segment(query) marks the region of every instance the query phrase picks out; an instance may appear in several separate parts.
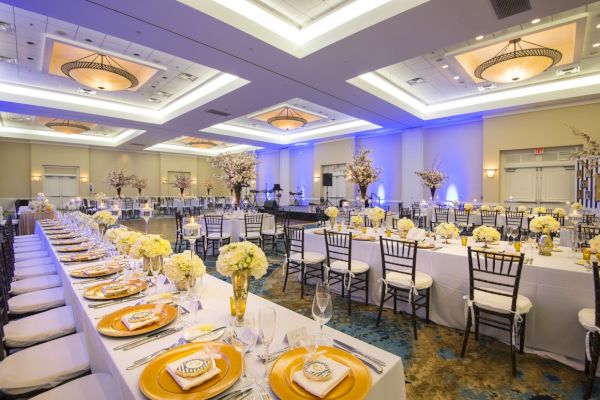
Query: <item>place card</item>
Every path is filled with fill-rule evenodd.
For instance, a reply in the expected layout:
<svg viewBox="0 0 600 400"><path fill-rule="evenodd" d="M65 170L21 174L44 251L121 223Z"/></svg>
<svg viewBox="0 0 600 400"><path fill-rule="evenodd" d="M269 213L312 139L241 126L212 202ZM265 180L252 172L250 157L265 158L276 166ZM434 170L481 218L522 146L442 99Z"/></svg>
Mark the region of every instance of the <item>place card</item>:
<svg viewBox="0 0 600 400"><path fill-rule="evenodd" d="M300 327L300 328L287 332L284 338L284 343L288 345L288 346L292 346L299 342L301 339L307 335L307 331L306 327Z"/></svg>

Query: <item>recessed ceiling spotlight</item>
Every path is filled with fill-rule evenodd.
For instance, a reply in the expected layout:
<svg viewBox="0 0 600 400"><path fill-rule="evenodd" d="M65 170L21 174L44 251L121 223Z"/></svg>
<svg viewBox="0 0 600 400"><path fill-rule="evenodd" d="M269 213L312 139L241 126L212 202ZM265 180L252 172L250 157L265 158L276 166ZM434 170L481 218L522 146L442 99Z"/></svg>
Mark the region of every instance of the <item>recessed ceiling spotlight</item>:
<svg viewBox="0 0 600 400"><path fill-rule="evenodd" d="M412 86L425 83L425 81L424 79L420 77L416 77L416 78L411 79L407 81L408 84Z"/></svg>
<svg viewBox="0 0 600 400"><path fill-rule="evenodd" d="M556 75L559 77L569 75L576 74L580 72L581 70L580 66L575 66L573 67L561 69L556 71Z"/></svg>
<svg viewBox="0 0 600 400"><path fill-rule="evenodd" d="M90 95L96 95L97 93L96 91L91 89L85 88L78 88L77 91L78 93Z"/></svg>
<svg viewBox="0 0 600 400"><path fill-rule="evenodd" d="M86 38L85 41L90 43L94 41L93 40L88 38Z"/></svg>
<svg viewBox="0 0 600 400"><path fill-rule="evenodd" d="M540 22L542 20L539 18L535 18L537 19L533 19L531 22L532 24L536 24Z"/></svg>
<svg viewBox="0 0 600 400"><path fill-rule="evenodd" d="M151 97L145 100L148 102L153 103L161 103L162 101L162 100L155 98Z"/></svg>
<svg viewBox="0 0 600 400"><path fill-rule="evenodd" d="M447 64L445 64L441 66L443 67L441 68L445 69L449 68L449 65Z"/></svg>
<svg viewBox="0 0 600 400"><path fill-rule="evenodd" d="M198 79L198 77L190 74L188 73L182 73L178 75L178 78L192 82L193 82Z"/></svg>
<svg viewBox="0 0 600 400"><path fill-rule="evenodd" d="M160 96L167 97L171 97L172 95L172 94L165 91L161 91L163 90L159 91L156 94Z"/></svg>
<svg viewBox="0 0 600 400"><path fill-rule="evenodd" d="M26 43L29 45L34 45L36 44L32 41L27 41Z"/></svg>
<svg viewBox="0 0 600 400"><path fill-rule="evenodd" d="M9 23L4 21L0 21L0 31L5 32L10 32L14 29L13 28L12 24Z"/></svg>
<svg viewBox="0 0 600 400"><path fill-rule="evenodd" d="M458 76L454 76L453 79L455 80L459 80L460 78L460 76L456 75Z"/></svg>
<svg viewBox="0 0 600 400"><path fill-rule="evenodd" d="M475 39L477 40L481 40L485 37L483 35L479 35L478 37L477 35Z"/></svg>
<svg viewBox="0 0 600 400"><path fill-rule="evenodd" d="M56 30L55 33L60 36L65 36L68 34L65 31L61 30Z"/></svg>
<svg viewBox="0 0 600 400"><path fill-rule="evenodd" d="M14 58L0 55L0 62L2 62L14 64L16 63L16 59Z"/></svg>
<svg viewBox="0 0 600 400"><path fill-rule="evenodd" d="M497 85L492 83L491 84L487 84L479 86L478 87L478 91L482 92L492 90L497 88Z"/></svg>
<svg viewBox="0 0 600 400"><path fill-rule="evenodd" d="M596 42L598 43L594 43L592 46L593 48L597 48L600 47L600 42Z"/></svg>

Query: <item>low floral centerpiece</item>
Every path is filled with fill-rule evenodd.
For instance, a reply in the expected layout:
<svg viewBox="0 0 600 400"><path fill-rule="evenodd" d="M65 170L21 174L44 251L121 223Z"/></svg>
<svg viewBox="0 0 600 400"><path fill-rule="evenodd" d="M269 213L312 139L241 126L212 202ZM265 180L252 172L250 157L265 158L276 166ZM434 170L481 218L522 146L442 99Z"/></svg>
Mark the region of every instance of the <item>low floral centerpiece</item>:
<svg viewBox="0 0 600 400"><path fill-rule="evenodd" d="M539 241L539 255L550 256L554 246L551 234L558 231L560 228L560 224L554 217L550 216L539 216L532 219L529 226L530 231L537 233L541 233Z"/></svg>
<svg viewBox="0 0 600 400"><path fill-rule="evenodd" d="M505 207L501 205L496 205L493 207L493 211L495 211L501 214L505 213Z"/></svg>
<svg viewBox="0 0 600 400"><path fill-rule="evenodd" d="M131 181L131 177L125 174L126 173L122 170L118 171L111 171L107 176L106 181L107 185L115 189L119 198L121 197L121 192L123 188L129 185Z"/></svg>
<svg viewBox="0 0 600 400"><path fill-rule="evenodd" d="M359 215L353 215L350 219L351 224L355 227L353 228L360 228L363 222L363 218Z"/></svg>
<svg viewBox="0 0 600 400"><path fill-rule="evenodd" d="M545 214L547 211L548 210L544 207L535 207L534 209L533 207L533 212L538 215L541 214Z"/></svg>
<svg viewBox="0 0 600 400"><path fill-rule="evenodd" d="M143 234L137 231L126 230L116 235L115 245L123 255L129 255L133 246L137 241Z"/></svg>
<svg viewBox="0 0 600 400"><path fill-rule="evenodd" d="M517 211L526 214L528 213L528 208L525 206L522 205L517 207Z"/></svg>
<svg viewBox="0 0 600 400"><path fill-rule="evenodd" d="M468 211L469 212L473 210L474 206L472 203L471 203L468 202L463 205L463 209L464 211Z"/></svg>
<svg viewBox="0 0 600 400"><path fill-rule="evenodd" d="M331 229L333 229L335 224L336 219L339 214L339 210L337 207L332 206L328 207L327 207L325 211L325 215L329 217L330 221Z"/></svg>
<svg viewBox="0 0 600 400"><path fill-rule="evenodd" d="M33 212L38 213L46 213L54 211L54 205L50 203L47 199L43 200L38 200L30 201L29 203L29 207Z"/></svg>
<svg viewBox="0 0 600 400"><path fill-rule="evenodd" d="M434 167L426 170L420 171L415 172L420 178L423 185L428 187L430 190L432 200L435 199L435 194L436 190L442 186L446 181L448 177L444 172Z"/></svg>
<svg viewBox="0 0 600 400"><path fill-rule="evenodd" d="M130 255L135 258L143 258L143 268L145 272L151 270L151 264L155 266L157 262L161 267L163 264L163 258L172 254L172 250L170 242L160 237L160 235L148 234L139 237L131 247Z"/></svg>
<svg viewBox="0 0 600 400"><path fill-rule="evenodd" d="M579 202L575 202L571 204L571 209L575 211L581 211L579 210L583 209L583 205Z"/></svg>
<svg viewBox="0 0 600 400"><path fill-rule="evenodd" d="M560 218L566 216L566 210L563 208L557 207L552 210L552 214L554 217L558 217Z"/></svg>
<svg viewBox="0 0 600 400"><path fill-rule="evenodd" d="M589 243L590 249L592 252L597 254L600 253L600 235L596 235L593 239L590 239L588 243Z"/></svg>
<svg viewBox="0 0 600 400"><path fill-rule="evenodd" d="M382 208L378 207L374 207L370 209L368 213L368 217L372 224L374 229L378 229L381 225L381 221L384 220L386 214L384 210Z"/></svg>
<svg viewBox="0 0 600 400"><path fill-rule="evenodd" d="M406 238L408 231L415 227L414 222L410 219L404 217L404 218L399 219L397 223L397 230L398 228L400 238Z"/></svg>
<svg viewBox="0 0 600 400"><path fill-rule="evenodd" d="M435 231L436 234L445 238L445 244L449 244L449 239L459 237L460 231L455 224L451 223L441 223L436 226Z"/></svg>
<svg viewBox="0 0 600 400"><path fill-rule="evenodd" d="M115 244L117 241L120 235L130 230L126 227L112 227L114 228L107 229L105 233L105 237L112 243Z"/></svg>
<svg viewBox="0 0 600 400"><path fill-rule="evenodd" d="M371 150L365 149L360 149L354 156L352 164L348 165L346 169L346 181L354 183L358 186L361 201L364 203L366 200L367 187L378 180L381 174L382 170L374 166L373 161L369 155Z"/></svg>
<svg viewBox="0 0 600 400"><path fill-rule="evenodd" d="M205 274L206 268L202 260L197 255L193 254L188 250L181 253L175 254L165 260L164 269L165 276L180 290L189 291L195 284L197 278Z"/></svg>
<svg viewBox="0 0 600 400"><path fill-rule="evenodd" d="M217 271L222 275L232 277L233 297L237 325L242 325L245 312L248 293L249 281L249 277L252 276L256 279L260 278L267 272L268 262L264 252L261 248L250 242L246 241L228 244L219 249L219 255L216 264Z"/></svg>
<svg viewBox="0 0 600 400"><path fill-rule="evenodd" d="M117 216L113 215L110 211L104 210L97 212L93 214L92 219L94 222L98 224L99 229L101 236L104 236L108 226L115 224L117 220Z"/></svg>
<svg viewBox="0 0 600 400"><path fill-rule="evenodd" d="M483 204L482 206L481 204L480 210L483 211L491 211L491 207L489 205L485 204Z"/></svg>
<svg viewBox="0 0 600 400"><path fill-rule="evenodd" d="M501 236L499 232L494 227L483 225L478 227L473 230L473 236L477 242L484 242L483 248L488 248L488 243L492 243L500 240Z"/></svg>

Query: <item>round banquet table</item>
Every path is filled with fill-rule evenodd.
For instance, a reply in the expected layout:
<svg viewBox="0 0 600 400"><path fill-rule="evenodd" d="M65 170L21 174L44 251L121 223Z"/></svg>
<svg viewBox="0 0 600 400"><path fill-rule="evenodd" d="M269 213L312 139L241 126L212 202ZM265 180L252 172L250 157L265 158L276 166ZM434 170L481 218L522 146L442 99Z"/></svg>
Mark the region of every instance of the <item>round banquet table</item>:
<svg viewBox="0 0 600 400"><path fill-rule="evenodd" d="M532 264L523 266L520 288L520 294L528 296L534 305L527 318L526 335L525 344L528 352L535 352L552 358L576 368L583 369L585 331L578 321L578 311L583 308L594 308L594 291L592 274L582 266L577 264L575 257L582 258L580 253L573 254L569 248L559 247L559 251L548 257L535 253ZM456 239L449 245L443 245L433 250L419 249L417 255L417 269L430 275L433 279L430 308L430 319L437 324L464 330L465 326L465 302L462 297L469 293L469 277L467 248L460 245L460 241ZM382 277L382 266L379 241L352 241L352 258L369 263L369 302L379 305L379 284L378 279ZM305 251L312 251L326 254L324 235L315 234L313 229L305 232ZM508 343L509 337L506 332L482 326L481 332ZM509 250L513 248L502 241L496 248ZM401 309L410 312L406 304L402 304ZM336 291L341 290L338 284L331 288ZM358 301L363 291L355 294ZM398 239L397 234L392 237Z"/></svg>
<svg viewBox="0 0 600 400"><path fill-rule="evenodd" d="M243 234L245 231L245 220L243 216L225 215L223 217L223 233L225 234L229 233L232 242L236 242L240 241L240 234ZM275 225L274 215L264 213L263 216L263 222L262 231L276 228ZM203 231L205 227L203 222L202 227Z"/></svg>
<svg viewBox="0 0 600 400"><path fill-rule="evenodd" d="M35 222L38 220L50 219L54 219L55 215L53 211L47 212L34 212L30 210L23 210L23 207L20 207L19 212L19 235L29 235L34 233L35 229Z"/></svg>

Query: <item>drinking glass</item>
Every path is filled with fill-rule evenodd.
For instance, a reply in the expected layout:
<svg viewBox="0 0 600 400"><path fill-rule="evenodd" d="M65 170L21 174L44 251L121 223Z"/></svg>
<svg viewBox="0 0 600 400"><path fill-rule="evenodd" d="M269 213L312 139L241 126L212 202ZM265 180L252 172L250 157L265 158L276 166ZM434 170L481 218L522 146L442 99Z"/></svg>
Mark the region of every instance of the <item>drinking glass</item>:
<svg viewBox="0 0 600 400"><path fill-rule="evenodd" d="M333 310L331 296L329 289L329 285L321 283L317 285L317 286L315 295L313 299L312 311L313 319L320 324L320 336L322 340L324 336L323 331L323 326L331 319Z"/></svg>
<svg viewBox="0 0 600 400"><path fill-rule="evenodd" d="M233 321L229 329L229 336L232 346L242 355L242 375L238 382L239 388L245 388L255 384L255 379L248 375L248 365L246 365L246 353L251 352L256 345L258 335L255 317L247 314L241 326L237 326Z"/></svg>
<svg viewBox="0 0 600 400"><path fill-rule="evenodd" d="M158 258L150 258L150 271L152 274L154 282L154 293L158 293L159 292L158 283L158 275L160 274L162 265Z"/></svg>
<svg viewBox="0 0 600 400"><path fill-rule="evenodd" d="M259 314L259 330L261 341L265 347L265 365L268 365L269 359L269 347L273 340L275 334L276 326L276 310L270 307L265 307L260 309ZM264 379L267 379L267 367L265 369Z"/></svg>

